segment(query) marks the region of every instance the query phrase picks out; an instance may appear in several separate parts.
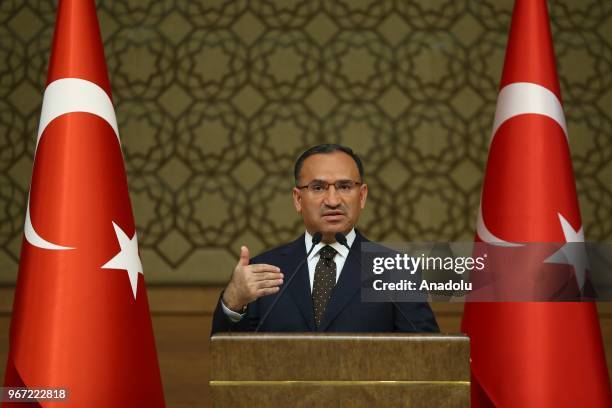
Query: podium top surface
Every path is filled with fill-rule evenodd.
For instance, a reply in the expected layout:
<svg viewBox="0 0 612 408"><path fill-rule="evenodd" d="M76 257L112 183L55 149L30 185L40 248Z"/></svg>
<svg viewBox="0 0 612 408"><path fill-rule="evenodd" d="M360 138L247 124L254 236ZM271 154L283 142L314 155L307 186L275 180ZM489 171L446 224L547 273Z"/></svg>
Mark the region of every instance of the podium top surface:
<svg viewBox="0 0 612 408"><path fill-rule="evenodd" d="M461 334L425 333L315 333L311 332L295 333L275 333L271 332L261 333L239 333L224 332L215 334L211 338L211 342L220 341L257 341L288 340L295 341L299 340L320 341L397 341L420 342L469 342L469 336Z"/></svg>

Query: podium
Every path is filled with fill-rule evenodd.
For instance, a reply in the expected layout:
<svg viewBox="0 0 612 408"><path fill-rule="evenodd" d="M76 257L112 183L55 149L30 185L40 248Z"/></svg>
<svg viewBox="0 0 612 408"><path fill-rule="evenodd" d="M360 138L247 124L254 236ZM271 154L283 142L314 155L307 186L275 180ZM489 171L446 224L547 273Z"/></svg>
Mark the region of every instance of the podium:
<svg viewBox="0 0 612 408"><path fill-rule="evenodd" d="M295 334L267 333L263 334L243 333L219 333L211 338L211 361L210 388L214 407L392 407L470 407L469 337L461 335L421 334L390 334L299 333Z"/></svg>

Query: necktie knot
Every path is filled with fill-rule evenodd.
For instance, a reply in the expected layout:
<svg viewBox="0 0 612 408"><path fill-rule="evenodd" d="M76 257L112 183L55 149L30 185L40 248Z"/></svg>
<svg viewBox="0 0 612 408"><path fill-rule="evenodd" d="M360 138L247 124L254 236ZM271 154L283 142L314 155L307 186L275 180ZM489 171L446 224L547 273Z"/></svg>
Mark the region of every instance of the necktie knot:
<svg viewBox="0 0 612 408"><path fill-rule="evenodd" d="M327 260L333 260L337 252L334 248L328 245L321 249L319 253L321 258Z"/></svg>

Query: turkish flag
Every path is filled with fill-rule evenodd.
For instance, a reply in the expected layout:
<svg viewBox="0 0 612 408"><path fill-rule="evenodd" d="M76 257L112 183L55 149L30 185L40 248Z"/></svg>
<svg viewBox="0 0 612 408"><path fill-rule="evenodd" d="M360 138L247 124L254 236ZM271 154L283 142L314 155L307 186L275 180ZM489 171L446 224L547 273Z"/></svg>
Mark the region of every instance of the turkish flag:
<svg viewBox="0 0 612 408"><path fill-rule="evenodd" d="M546 5L545 0L516 0L514 9L493 129L477 227L477 240L494 245L513 245L517 243L560 243L585 241L577 198ZM612 397L595 303L500 302L496 303L465 303L462 329L471 337L472 407L612 407ZM582 282L584 275L583 265L570 259L564 267L573 268L578 283Z"/></svg>
<svg viewBox="0 0 612 408"><path fill-rule="evenodd" d="M60 0L38 135L10 333L9 353L5 381L6 387L65 388L68 392L67 402L37 401L32 406L90 407L163 407L164 399L147 298L116 120L94 2L90 0Z"/></svg>

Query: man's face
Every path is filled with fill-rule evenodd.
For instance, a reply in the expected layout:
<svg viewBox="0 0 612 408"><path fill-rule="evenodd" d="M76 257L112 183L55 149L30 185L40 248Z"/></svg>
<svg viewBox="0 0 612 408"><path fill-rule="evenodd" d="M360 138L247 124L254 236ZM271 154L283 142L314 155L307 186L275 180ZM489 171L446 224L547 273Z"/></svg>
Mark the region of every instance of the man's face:
<svg viewBox="0 0 612 408"><path fill-rule="evenodd" d="M321 194L316 194L306 189L293 188L293 197L296 210L301 213L307 230L311 234L322 232L324 242L335 242L334 236L336 232L348 233L357 222L361 211L365 206L368 189L366 184L358 185L349 192L342 193L336 190L335 185L330 185L328 189ZM324 181L331 184L341 180L361 181L356 163L348 154L338 151L330 153L315 154L305 159L299 177L299 185L304 186L314 181Z"/></svg>

